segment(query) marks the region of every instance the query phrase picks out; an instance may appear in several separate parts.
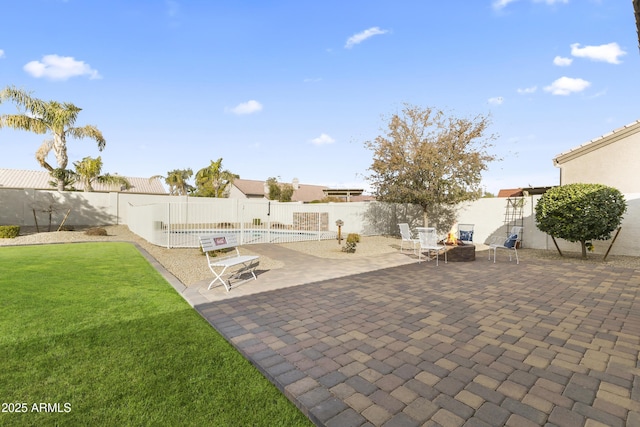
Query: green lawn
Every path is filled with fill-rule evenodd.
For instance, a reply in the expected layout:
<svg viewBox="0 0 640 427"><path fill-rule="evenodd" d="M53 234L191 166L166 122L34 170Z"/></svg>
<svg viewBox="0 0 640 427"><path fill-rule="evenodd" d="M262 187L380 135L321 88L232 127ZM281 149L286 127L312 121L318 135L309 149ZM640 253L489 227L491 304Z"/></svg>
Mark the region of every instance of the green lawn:
<svg viewBox="0 0 640 427"><path fill-rule="evenodd" d="M74 244L0 248L0 399L3 405L0 414L0 425L103 425L286 426L311 425L308 419L186 303L150 264L129 243L84 243Z"/></svg>

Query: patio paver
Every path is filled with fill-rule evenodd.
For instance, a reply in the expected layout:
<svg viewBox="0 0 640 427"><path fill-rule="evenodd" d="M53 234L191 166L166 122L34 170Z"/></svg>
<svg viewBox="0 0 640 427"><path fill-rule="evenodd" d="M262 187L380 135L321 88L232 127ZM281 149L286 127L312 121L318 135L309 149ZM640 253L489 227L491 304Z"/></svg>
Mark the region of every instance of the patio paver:
<svg viewBox="0 0 640 427"><path fill-rule="evenodd" d="M309 264L301 258L291 267L273 271L268 281L304 285L282 287L254 294L233 294L227 298L194 304L196 309L317 425L333 426L456 425L474 426L531 425L583 426L590 425L630 426L640 422L640 271L595 264L577 264L523 259L519 266L505 260L494 265L479 255L475 262L453 264L413 263L334 278L325 278L333 260Z"/></svg>

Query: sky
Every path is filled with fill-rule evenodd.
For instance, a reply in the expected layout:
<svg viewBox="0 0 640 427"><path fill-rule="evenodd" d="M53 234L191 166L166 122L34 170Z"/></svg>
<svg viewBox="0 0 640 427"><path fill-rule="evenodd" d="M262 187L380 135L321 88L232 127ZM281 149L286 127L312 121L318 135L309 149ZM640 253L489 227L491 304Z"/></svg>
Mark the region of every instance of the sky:
<svg viewBox="0 0 640 427"><path fill-rule="evenodd" d="M364 144L382 134L390 116L407 104L441 110L453 117L489 116L491 123L485 135L496 135L489 152L502 159L489 164L481 185L495 195L501 188L559 185L559 169L552 165L555 156L640 119L639 50L632 0L324 0L320 1L218 0L23 0L3 3L3 20L0 30L0 87L16 86L41 99L72 103L82 109L75 125L96 125L107 140L102 153L92 139L68 139L69 166L87 156L103 158L103 172L133 177L166 176L169 170L191 168L194 172L223 157L223 167L245 179L264 180L274 176L287 183L296 178L303 184L370 189L367 179L374 155ZM33 156L46 136L4 128L0 130L0 168L42 170ZM2 103L0 114L16 113L14 104Z"/></svg>

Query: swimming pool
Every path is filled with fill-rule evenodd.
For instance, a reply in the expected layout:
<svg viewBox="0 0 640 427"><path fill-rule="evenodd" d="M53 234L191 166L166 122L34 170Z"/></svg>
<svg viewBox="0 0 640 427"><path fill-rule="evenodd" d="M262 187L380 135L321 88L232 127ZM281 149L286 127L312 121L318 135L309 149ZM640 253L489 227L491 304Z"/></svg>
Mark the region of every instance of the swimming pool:
<svg viewBox="0 0 640 427"><path fill-rule="evenodd" d="M160 242L166 242L167 247L186 247L195 248L199 247L199 236L206 235L235 235L238 241L241 245L265 243L284 243L317 240L324 240L335 239L338 233L331 231L314 231L270 229L230 229L208 228L199 228L197 229L162 230L162 235L157 237Z"/></svg>

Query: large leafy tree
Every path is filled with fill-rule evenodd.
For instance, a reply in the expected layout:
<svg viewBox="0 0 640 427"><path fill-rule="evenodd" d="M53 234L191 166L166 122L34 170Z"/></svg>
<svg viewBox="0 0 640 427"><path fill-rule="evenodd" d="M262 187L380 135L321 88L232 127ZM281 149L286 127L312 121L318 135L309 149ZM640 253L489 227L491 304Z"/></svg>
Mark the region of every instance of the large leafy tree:
<svg viewBox="0 0 640 427"><path fill-rule="evenodd" d="M75 126L78 114L82 109L70 103L62 103L55 101L45 101L32 97L30 93L12 86L8 86L0 92L0 101L10 100L19 108L19 114L3 114L0 118L0 128L5 127L33 132L39 134L49 134L52 138L45 140L36 153L36 158L40 165L49 171L57 182L58 191L64 191L65 181L59 178L62 174L53 172L55 169L66 170L68 164L67 145L67 136L78 139L89 138L95 140L100 151L104 149L106 142L100 130L91 124L79 127ZM46 160L48 155L53 150L57 164L57 168L52 167Z"/></svg>
<svg viewBox="0 0 640 427"><path fill-rule="evenodd" d="M102 174L103 161L99 155L97 158L87 157L84 158L80 161L73 163L75 170L75 179L83 184L85 193L94 191L92 184L95 182L103 184L115 184L120 186L125 189L130 189L132 184L124 177L116 175L106 174Z"/></svg>
<svg viewBox="0 0 640 427"><path fill-rule="evenodd" d="M495 135L484 135L490 123L487 116L479 115L470 119L451 116L430 107L423 108L406 104L401 113L392 115L383 134L370 141L365 142L365 146L373 151L373 161L368 178L378 199L385 202L415 204L422 207L425 226L433 226L442 231L448 229L455 218L456 207L459 203L476 199L481 196L481 172L486 170L489 163L497 158L487 152Z"/></svg>
<svg viewBox="0 0 640 427"><path fill-rule="evenodd" d="M535 209L536 223L537 227L555 238L560 238L573 242L581 242L582 258L587 258L587 242L593 240L605 240L610 238L613 231L618 228L626 211L626 202L621 192L614 188L599 184L588 184L576 183L553 188L545 192L538 202Z"/></svg>
<svg viewBox="0 0 640 427"><path fill-rule="evenodd" d="M149 180L157 179L159 178L163 179L169 188L169 195L187 195L193 191L194 187L187 182L193 175L193 171L190 169L176 169L168 172L166 177L159 175L152 176Z"/></svg>
<svg viewBox="0 0 640 427"><path fill-rule="evenodd" d="M222 168L222 158L220 158L216 161L210 161L210 165L197 171L195 178L196 186L196 196L221 198L227 196L230 187L234 180L239 178L239 175L234 174L228 170Z"/></svg>

